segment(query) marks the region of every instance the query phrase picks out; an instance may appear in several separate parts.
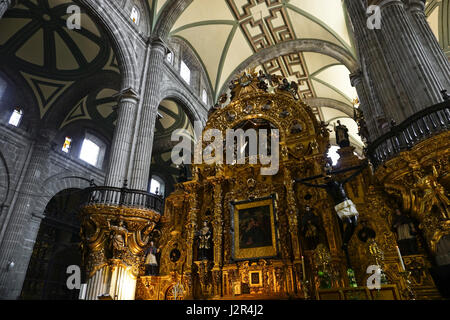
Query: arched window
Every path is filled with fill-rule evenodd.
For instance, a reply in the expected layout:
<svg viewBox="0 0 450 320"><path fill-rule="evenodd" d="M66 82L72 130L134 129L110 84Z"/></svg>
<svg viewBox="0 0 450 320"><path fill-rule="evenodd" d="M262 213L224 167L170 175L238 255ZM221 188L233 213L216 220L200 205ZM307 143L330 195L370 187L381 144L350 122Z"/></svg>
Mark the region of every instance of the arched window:
<svg viewBox="0 0 450 320"><path fill-rule="evenodd" d="M166 56L166 60L171 64L173 63L173 54L172 52L168 52Z"/></svg>
<svg viewBox="0 0 450 320"><path fill-rule="evenodd" d="M100 139L93 135L89 133L87 133L81 147L79 158L84 161L96 167L101 168L102 166L105 153L106 149L106 145Z"/></svg>
<svg viewBox="0 0 450 320"><path fill-rule="evenodd" d="M70 153L69 152L71 145L72 139L70 137L66 137L65 140L64 145L63 143L62 151L66 153Z"/></svg>
<svg viewBox="0 0 450 320"><path fill-rule="evenodd" d="M180 72L180 74L183 80L190 84L191 78L191 72L189 68L184 62L185 61L181 61Z"/></svg>
<svg viewBox="0 0 450 320"><path fill-rule="evenodd" d="M208 104L208 97L206 89L203 89L202 92L202 101L206 104Z"/></svg>
<svg viewBox="0 0 450 320"><path fill-rule="evenodd" d="M9 120L9 124L14 126L17 127L18 127L20 123L23 116L23 111L19 108L15 108L11 115Z"/></svg>
<svg viewBox="0 0 450 320"><path fill-rule="evenodd" d="M152 176L150 184L150 188L149 192L154 194L158 194L159 195L164 196L165 186L165 184L163 180L157 176Z"/></svg>
<svg viewBox="0 0 450 320"><path fill-rule="evenodd" d="M137 25L139 24L140 17L140 13L139 9L135 6L134 6L131 11L131 15L130 16L132 21Z"/></svg>

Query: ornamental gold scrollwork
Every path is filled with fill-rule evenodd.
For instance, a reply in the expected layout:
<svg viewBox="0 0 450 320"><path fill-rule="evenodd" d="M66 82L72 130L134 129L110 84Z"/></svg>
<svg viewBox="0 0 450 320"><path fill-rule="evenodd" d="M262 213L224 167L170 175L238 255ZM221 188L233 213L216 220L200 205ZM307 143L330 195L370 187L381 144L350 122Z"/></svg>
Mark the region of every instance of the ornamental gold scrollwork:
<svg viewBox="0 0 450 320"><path fill-rule="evenodd" d="M134 270L136 274L142 259L143 252L149 241L160 216L156 213L150 210L111 207L94 205L84 207L81 214L82 226L81 230L82 244L84 255L84 260L89 277L93 276L97 271L107 265L114 265L121 264Z"/></svg>

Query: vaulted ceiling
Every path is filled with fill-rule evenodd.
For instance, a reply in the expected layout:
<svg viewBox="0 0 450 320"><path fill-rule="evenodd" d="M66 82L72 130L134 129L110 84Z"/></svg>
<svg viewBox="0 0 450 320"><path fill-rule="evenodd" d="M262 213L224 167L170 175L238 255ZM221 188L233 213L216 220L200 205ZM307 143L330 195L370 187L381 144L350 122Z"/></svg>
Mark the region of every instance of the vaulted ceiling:
<svg viewBox="0 0 450 320"><path fill-rule="evenodd" d="M446 54L450 59L450 23L449 19L450 13L450 0L428 0L426 3L426 7L425 12L427 16L430 25L441 46Z"/></svg>
<svg viewBox="0 0 450 320"><path fill-rule="evenodd" d="M180 38L187 42L196 54L206 70L212 90L216 98L225 90L229 80L246 62L253 63L252 58L261 50L285 43L292 43L297 40L306 40L317 45L318 50L302 50L300 46L292 46L292 50L270 57L258 58L258 68L268 73L275 73L297 82L304 99L313 101L319 98L327 103L319 105L311 103L312 108L318 118L325 121L334 123L339 120L349 127L352 139L358 146L362 146L355 122L350 118L353 102L357 95L349 80L350 71L344 63L320 50L322 43L331 44L355 60L356 58L342 0L194 0L180 16L173 26L169 36ZM163 0L152 0L150 6L153 10L154 24L167 1Z"/></svg>
<svg viewBox="0 0 450 320"><path fill-rule="evenodd" d="M68 0L24 0L6 13L0 21L0 68L33 93L34 102L38 109L38 117L45 121L51 121L56 128L61 129L78 121L91 121L101 126L105 134L112 136L116 114L113 108L116 103L113 95L118 92L120 83L120 73L114 53L103 29L82 11L81 18L82 29L67 29L67 8L75 3Z"/></svg>

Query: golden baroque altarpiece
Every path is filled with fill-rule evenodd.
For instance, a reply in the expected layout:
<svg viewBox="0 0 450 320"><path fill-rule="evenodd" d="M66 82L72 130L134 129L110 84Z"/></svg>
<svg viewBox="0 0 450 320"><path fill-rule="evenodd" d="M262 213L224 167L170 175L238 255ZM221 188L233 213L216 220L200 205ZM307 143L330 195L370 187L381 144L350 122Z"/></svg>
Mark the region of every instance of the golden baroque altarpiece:
<svg viewBox="0 0 450 320"><path fill-rule="evenodd" d="M292 86L274 77L269 80L273 87L270 93L258 74L251 71L242 74L231 86L231 102L225 106L226 98L222 97L210 117L204 130L218 129L225 135L227 129L246 128L279 128L279 172L274 175L260 175L261 164L220 164L201 164L192 166L192 180L177 184L175 191L166 198L161 219L151 212L116 212L108 214L108 208L90 207L84 209L83 231L88 249L87 261L91 273L107 263L104 244L115 239L105 235L112 233L120 236L122 227L131 234L119 240L117 246L112 246L113 260L133 267L137 278L136 299L238 299L242 298L271 299L297 298L302 299L427 299L440 298L428 269L431 255L436 254L437 243L444 236L450 234L448 198L445 190L448 186L449 132L433 137L396 157L375 170L368 165L361 174L346 184L346 191L359 211L359 223L349 245L349 254L356 280L356 285L348 276L338 220L334 207L325 190L294 183L294 179L322 175L328 160L326 155L330 139L326 124L319 122L310 107L301 101ZM395 208L401 207L419 221L422 235L417 254L403 256L405 272L398 256L396 234L392 228ZM160 248L159 274L152 276L143 275L144 249L155 227L159 230L155 245ZM380 290L368 290L366 284L368 276L367 267L374 264L381 265L385 282ZM341 157L336 168L343 169L363 164L364 160L355 155L353 146L338 150ZM357 235L364 225L375 231L376 237L364 242ZM205 225L210 232L210 245L201 247L198 234ZM308 205L317 224L309 225L305 218ZM265 234L262 238L251 233L256 226ZM340 179L351 174L343 172Z"/></svg>

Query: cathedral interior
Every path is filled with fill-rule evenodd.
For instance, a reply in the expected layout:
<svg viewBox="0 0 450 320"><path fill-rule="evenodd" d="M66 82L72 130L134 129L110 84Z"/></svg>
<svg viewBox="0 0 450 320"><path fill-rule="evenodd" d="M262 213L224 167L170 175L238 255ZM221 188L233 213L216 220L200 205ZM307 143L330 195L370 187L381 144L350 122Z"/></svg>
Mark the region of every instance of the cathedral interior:
<svg viewBox="0 0 450 320"><path fill-rule="evenodd" d="M0 300L445 300L450 298L450 16L450 0L0 0Z"/></svg>

